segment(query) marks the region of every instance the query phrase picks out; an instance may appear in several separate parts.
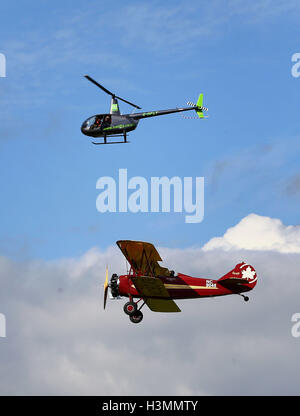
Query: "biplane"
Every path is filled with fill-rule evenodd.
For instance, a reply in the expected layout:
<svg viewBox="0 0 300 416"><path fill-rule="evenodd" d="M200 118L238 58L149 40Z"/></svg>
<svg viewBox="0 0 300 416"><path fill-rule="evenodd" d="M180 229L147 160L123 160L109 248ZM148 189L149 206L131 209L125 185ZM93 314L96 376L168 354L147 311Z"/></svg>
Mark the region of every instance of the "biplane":
<svg viewBox="0 0 300 416"><path fill-rule="evenodd" d="M246 302L250 299L243 294L253 289L257 281L257 277L255 269L250 265L244 262L239 263L230 271L218 279L192 277L181 273L175 274L175 272L166 268L160 266L158 262L163 261L153 244L141 241L119 240L117 244L130 265L130 271L125 275L121 275L113 274L110 280L108 278L108 268L106 268L106 276L104 286L104 310L106 306L108 292L109 288L111 298L117 298L126 297L130 300L124 304L124 311L129 317L131 322L136 323L141 322L143 318L142 307L146 304L153 312L180 312L180 309L174 300L222 296L232 294L237 294L243 297Z"/></svg>

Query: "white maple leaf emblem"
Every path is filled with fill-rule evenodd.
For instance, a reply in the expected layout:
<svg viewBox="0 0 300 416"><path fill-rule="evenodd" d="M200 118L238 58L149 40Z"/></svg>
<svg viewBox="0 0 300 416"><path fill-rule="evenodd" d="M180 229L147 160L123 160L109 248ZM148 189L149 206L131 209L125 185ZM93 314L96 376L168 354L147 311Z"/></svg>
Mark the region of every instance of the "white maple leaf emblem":
<svg viewBox="0 0 300 416"><path fill-rule="evenodd" d="M253 281L256 274L256 272L254 270L253 271L249 265L246 269L242 270L242 278L249 280L250 282Z"/></svg>

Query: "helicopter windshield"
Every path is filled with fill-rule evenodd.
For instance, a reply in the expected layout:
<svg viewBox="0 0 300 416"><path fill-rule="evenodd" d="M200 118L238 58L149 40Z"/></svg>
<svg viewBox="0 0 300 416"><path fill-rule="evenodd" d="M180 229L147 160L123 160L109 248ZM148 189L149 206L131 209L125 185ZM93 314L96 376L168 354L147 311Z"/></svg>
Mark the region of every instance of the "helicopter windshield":
<svg viewBox="0 0 300 416"><path fill-rule="evenodd" d="M95 116L88 119L84 122L82 127L88 129L90 128L92 124L94 124L96 117Z"/></svg>
<svg viewBox="0 0 300 416"><path fill-rule="evenodd" d="M98 128L102 127L103 115L99 115L91 117L84 122L82 126L83 129L85 130L89 130Z"/></svg>
<svg viewBox="0 0 300 416"><path fill-rule="evenodd" d="M100 115L96 115L89 118L84 122L81 129L86 131L101 128L105 128L110 126L111 124L111 116L110 114L102 115L104 114Z"/></svg>

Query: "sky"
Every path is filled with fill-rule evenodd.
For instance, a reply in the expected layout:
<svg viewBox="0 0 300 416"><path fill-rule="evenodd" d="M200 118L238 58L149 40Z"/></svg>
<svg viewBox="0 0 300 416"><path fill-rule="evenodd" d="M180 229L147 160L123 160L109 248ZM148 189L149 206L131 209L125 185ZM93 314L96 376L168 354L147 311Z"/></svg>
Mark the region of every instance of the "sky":
<svg viewBox="0 0 300 416"><path fill-rule="evenodd" d="M300 228L299 114L298 95L300 79L294 76L292 56L299 51L300 2L221 0L191 4L181 1L89 1L39 2L14 0L1 5L0 28L0 53L6 57L6 77L0 77L0 179L1 195L0 216L0 313L5 314L7 337L0 339L0 362L4 377L0 383L0 394L175 394L298 394L299 339L291 336L292 315L298 312ZM119 238L150 241L158 247L166 267L195 276L218 278L244 259L258 270L259 281L247 305L238 297L180 302L182 313L157 315L148 311L141 326L130 325L122 310L123 301L110 302L106 311L102 311L102 288L106 264L116 273L125 273L125 260L114 244ZM186 212L98 212L96 202L101 191L95 187L99 178L110 177L118 183L119 169L127 169L128 179L141 176L149 185L154 177L204 178L203 220L197 223L186 223ZM141 120L136 130L129 134L129 145L95 146L80 131L81 123L93 114L109 112L110 97L86 80L86 73L118 95L149 111L185 106L188 101L195 102L202 91L209 117L204 120L184 118L179 114ZM133 370L127 363L136 361L142 379L128 376ZM133 108L120 101L121 113L131 113Z"/></svg>

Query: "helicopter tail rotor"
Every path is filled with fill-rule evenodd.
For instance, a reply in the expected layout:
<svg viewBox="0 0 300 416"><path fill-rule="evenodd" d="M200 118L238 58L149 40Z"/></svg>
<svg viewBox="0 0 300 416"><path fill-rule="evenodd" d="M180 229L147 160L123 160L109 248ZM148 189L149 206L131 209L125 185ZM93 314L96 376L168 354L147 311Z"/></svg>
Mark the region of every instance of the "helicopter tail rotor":
<svg viewBox="0 0 300 416"><path fill-rule="evenodd" d="M202 92L199 96L197 103L198 104L196 104L199 110L197 111L196 109L196 112L199 118L204 118L203 111L205 111L209 110L205 107L203 107L203 94Z"/></svg>
<svg viewBox="0 0 300 416"><path fill-rule="evenodd" d="M208 111L208 109L207 108L203 106L203 93L201 93L198 98L197 104L196 104L192 102L188 101L187 104L192 107L195 107L195 110L199 118L205 118L208 116L204 116L203 111Z"/></svg>

